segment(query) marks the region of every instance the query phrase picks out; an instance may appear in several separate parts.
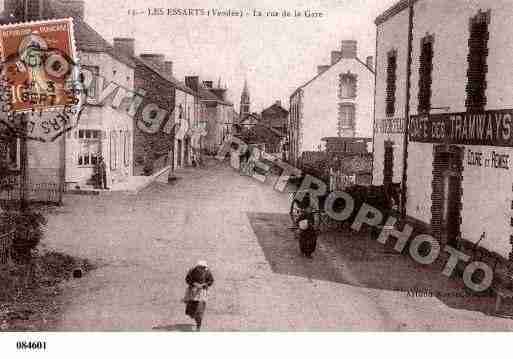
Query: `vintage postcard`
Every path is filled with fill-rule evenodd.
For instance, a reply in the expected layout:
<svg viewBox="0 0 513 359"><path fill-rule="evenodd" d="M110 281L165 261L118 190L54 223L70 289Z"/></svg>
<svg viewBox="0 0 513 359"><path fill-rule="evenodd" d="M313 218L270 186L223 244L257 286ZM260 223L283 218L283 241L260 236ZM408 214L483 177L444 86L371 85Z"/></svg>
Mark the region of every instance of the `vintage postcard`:
<svg viewBox="0 0 513 359"><path fill-rule="evenodd" d="M98 0L4 0L0 20L0 326L2 333L38 332L40 339L16 339L16 351L50 351L44 332L143 332L159 335L180 332L493 332L513 330L513 162L513 86L513 41L508 31L513 21L513 2L504 0L380 0L272 1Z"/></svg>

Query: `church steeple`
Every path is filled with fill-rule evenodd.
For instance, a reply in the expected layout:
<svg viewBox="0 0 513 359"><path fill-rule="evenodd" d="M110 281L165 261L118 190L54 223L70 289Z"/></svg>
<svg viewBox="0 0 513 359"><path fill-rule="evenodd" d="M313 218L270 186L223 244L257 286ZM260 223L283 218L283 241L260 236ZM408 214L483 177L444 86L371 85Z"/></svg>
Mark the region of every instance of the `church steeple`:
<svg viewBox="0 0 513 359"><path fill-rule="evenodd" d="M246 81L245 79L244 86L241 96L240 109L240 118L241 120L245 118L250 112L250 95L247 83L247 79Z"/></svg>

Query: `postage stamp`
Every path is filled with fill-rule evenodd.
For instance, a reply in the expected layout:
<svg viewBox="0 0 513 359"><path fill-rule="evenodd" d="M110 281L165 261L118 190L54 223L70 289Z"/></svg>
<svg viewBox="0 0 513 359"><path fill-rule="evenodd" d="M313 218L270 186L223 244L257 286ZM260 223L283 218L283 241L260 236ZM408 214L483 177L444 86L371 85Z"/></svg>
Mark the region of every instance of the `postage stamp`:
<svg viewBox="0 0 513 359"><path fill-rule="evenodd" d="M69 82L72 78L73 72L72 64L76 63L76 53L74 45L72 19L62 19L37 22L7 25L0 28L0 50L1 60L4 65L6 73L6 78L12 90L12 111L19 112L37 110L49 110L62 108L73 101L73 96L69 96Z"/></svg>

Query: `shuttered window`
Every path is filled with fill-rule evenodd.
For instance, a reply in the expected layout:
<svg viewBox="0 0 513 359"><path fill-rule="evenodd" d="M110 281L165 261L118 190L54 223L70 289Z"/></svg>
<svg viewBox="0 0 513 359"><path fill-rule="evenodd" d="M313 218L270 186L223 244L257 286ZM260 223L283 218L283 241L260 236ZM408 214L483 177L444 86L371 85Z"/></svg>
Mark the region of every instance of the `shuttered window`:
<svg viewBox="0 0 513 359"><path fill-rule="evenodd" d="M421 48L419 68L419 81L418 104L418 113L427 113L431 110L432 81L433 59L433 36L429 35L421 39Z"/></svg>
<svg viewBox="0 0 513 359"><path fill-rule="evenodd" d="M388 53L387 58L387 63L386 86L386 116L394 116L395 112L396 90L396 83L397 61L397 53L394 49Z"/></svg>
<svg viewBox="0 0 513 359"><path fill-rule="evenodd" d="M468 41L469 52L468 57L467 83L466 90L467 94L466 105L468 112L480 112L484 111L486 104L486 98L485 93L487 85L486 80L486 76L488 69L487 65L489 33L488 28L490 21L490 11L484 12L479 11L477 15L470 20L470 37Z"/></svg>
<svg viewBox="0 0 513 359"><path fill-rule="evenodd" d="M354 130L355 126L355 108L354 104L350 103L343 103L339 104L338 123L338 136L342 136L344 131L350 131Z"/></svg>
<svg viewBox="0 0 513 359"><path fill-rule="evenodd" d="M339 77L339 94L338 92L339 99L352 99L356 98L357 94L357 79L356 75L349 73L344 74L340 74Z"/></svg>
<svg viewBox="0 0 513 359"><path fill-rule="evenodd" d="M391 185L393 181L393 162L394 158L393 153L393 143L389 142L385 142L384 153L384 173L383 171L384 176L383 183L385 187Z"/></svg>

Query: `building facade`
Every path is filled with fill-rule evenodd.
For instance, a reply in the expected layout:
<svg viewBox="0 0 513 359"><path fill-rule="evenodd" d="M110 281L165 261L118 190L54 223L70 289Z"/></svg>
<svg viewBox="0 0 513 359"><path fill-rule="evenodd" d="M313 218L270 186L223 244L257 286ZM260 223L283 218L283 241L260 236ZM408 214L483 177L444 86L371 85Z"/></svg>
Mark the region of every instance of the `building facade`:
<svg viewBox="0 0 513 359"><path fill-rule="evenodd" d="M182 84L176 87L176 102L174 114L174 120L177 125L175 127L175 159L174 168L180 168L191 165L193 157L193 147L202 145L199 143L193 143L194 133L194 129L198 127L200 110L198 109L199 103L197 94L191 89Z"/></svg>
<svg viewBox="0 0 513 359"><path fill-rule="evenodd" d="M373 57L368 57L364 63L357 57L357 42L352 40L341 41L341 50L331 52L331 65L318 66L318 74L312 79L297 89L290 97L290 104L289 137L291 152L291 162L297 164L303 151L318 151L323 149L322 138L335 136L342 137L371 137L373 112L374 84Z"/></svg>
<svg viewBox="0 0 513 359"><path fill-rule="evenodd" d="M86 188L95 185L95 168L102 156L106 166L107 187L126 180L133 175L133 152L132 148L134 127L128 112L112 104L124 98L124 92L134 92L135 64L131 58L115 48L102 37L84 20L85 6L84 1L62 1L54 0L45 2L44 18L56 18L73 17L75 37L84 85L87 90L87 101L78 122L78 126L66 134L64 147L65 159L60 158L65 164L65 181L67 189Z"/></svg>
<svg viewBox="0 0 513 359"><path fill-rule="evenodd" d="M104 155L110 163L109 153L112 146L108 139L108 133L130 132L129 128L120 123L116 114L103 116L99 105L95 108L89 108L83 111L79 122L80 126L50 142L28 141L24 144L19 144L15 147L22 152L26 151L26 166L27 198L31 200L45 200L49 198L48 193L61 193L66 185L75 185L86 182L91 178L94 166L100 155ZM110 69L117 66L124 79L130 75L133 81L133 71L129 60L119 57L111 51L109 52L105 41L83 21L85 1L54 0L31 0L22 2L14 0L8 0L3 5L8 22L18 22L49 19L73 18L73 24L78 58L82 59L83 63L95 62L104 62L106 67ZM112 171L108 170L108 177L110 182L123 179L130 173L120 167ZM45 111L37 121L52 121L57 113ZM9 157L13 157L14 146L10 146ZM18 162L23 162L23 156L17 154ZM130 86L129 81L122 81L123 85Z"/></svg>
<svg viewBox="0 0 513 359"><path fill-rule="evenodd" d="M281 106L281 101L278 100L272 105L263 110L261 114L261 123L272 128L277 131L283 133L284 135L288 133L288 118L289 112Z"/></svg>
<svg viewBox="0 0 513 359"><path fill-rule="evenodd" d="M107 188L118 182L126 181L133 173L133 156L132 145L134 129L132 120L126 112L112 107L111 102L115 95L103 96L101 89L109 82L114 83L127 89L134 90L134 64L128 59L121 60L106 52L93 52L89 50L78 48L82 67L99 76L88 85L88 103L83 110L77 127L67 133L65 146L66 176L66 184L68 188L94 186L95 182L93 178L101 156L106 164L107 182Z"/></svg>
<svg viewBox="0 0 513 359"><path fill-rule="evenodd" d="M233 104L227 100L226 95L227 89L218 87L214 89L212 81L203 81L202 85L199 85L199 89L198 93L200 97L200 101L204 104L204 120L206 124L206 134L204 138L204 149L210 153L216 153L222 144L225 136L232 121L231 117L232 113Z"/></svg>
<svg viewBox="0 0 513 359"><path fill-rule="evenodd" d="M405 214L426 224L440 241L456 246L463 240L475 243L506 258L512 259L513 223L513 179L511 164L513 141L511 130L513 111L513 90L507 81L513 78L513 59L510 54L512 42L506 30L512 24L513 8L511 2L486 0L468 1L419 0L415 1L402 1L377 18L377 57L376 112L374 138L374 159L373 184L402 183L403 210Z"/></svg>
<svg viewBox="0 0 513 359"><path fill-rule="evenodd" d="M136 64L135 75L135 92L144 94L144 98L133 120L134 132L134 141L133 145L134 157L134 175L150 175L169 165L173 150L174 133L171 129L174 122L172 114L175 104L175 88L171 79L172 75L172 62L164 60L165 56L161 54L152 54L148 53L135 56L132 39L125 39L115 38L114 43L121 51L124 47ZM152 123L148 128L148 122Z"/></svg>

